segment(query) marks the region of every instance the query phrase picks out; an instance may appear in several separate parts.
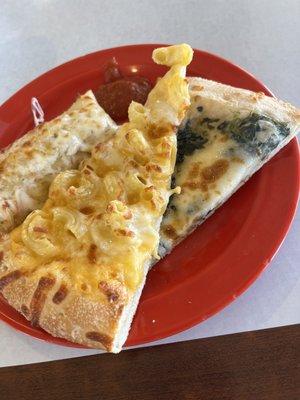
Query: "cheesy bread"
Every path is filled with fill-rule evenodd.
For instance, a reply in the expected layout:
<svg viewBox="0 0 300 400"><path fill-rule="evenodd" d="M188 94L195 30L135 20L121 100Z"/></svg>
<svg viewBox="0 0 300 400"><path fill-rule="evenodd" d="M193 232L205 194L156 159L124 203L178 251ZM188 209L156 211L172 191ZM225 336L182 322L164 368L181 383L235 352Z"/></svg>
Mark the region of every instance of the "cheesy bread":
<svg viewBox="0 0 300 400"><path fill-rule="evenodd" d="M190 103L187 82L185 78L186 67L192 59L192 49L184 44L155 50L152 55L155 62L171 68L157 83L149 95L145 106L132 102L129 108L129 122L121 126L112 138L93 147L91 157L83 161L78 170L67 170L56 176L49 189L49 197L42 209L33 211L21 225L3 238L1 244L0 289L9 303L26 317L35 326L39 326L54 335L79 343L113 352L120 351L128 333L149 266L157 255L160 224L171 194L179 191L169 189L176 158L176 132Z"/></svg>
<svg viewBox="0 0 300 400"><path fill-rule="evenodd" d="M58 117L37 127L16 141L9 147L3 150L0 155L0 232L7 232L22 222L29 212L42 207L47 197L50 184L58 173L71 168L78 168L80 162L89 156L93 146L100 141L104 141L116 130L117 126L98 104L92 92L88 91L87 93L79 97L75 103L65 112Z"/></svg>

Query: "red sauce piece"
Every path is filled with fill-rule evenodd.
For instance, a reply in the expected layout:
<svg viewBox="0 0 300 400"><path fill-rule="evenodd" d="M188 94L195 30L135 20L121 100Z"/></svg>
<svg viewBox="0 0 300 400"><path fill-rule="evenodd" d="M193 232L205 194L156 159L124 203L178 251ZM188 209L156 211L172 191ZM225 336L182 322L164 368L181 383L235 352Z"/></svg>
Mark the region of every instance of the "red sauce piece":
<svg viewBox="0 0 300 400"><path fill-rule="evenodd" d="M123 78L123 76L120 70L119 69L118 64L115 57L113 57L107 64L107 66L104 72L104 81L107 85L107 83L111 83L115 81L119 80Z"/></svg>
<svg viewBox="0 0 300 400"><path fill-rule="evenodd" d="M100 86L95 93L96 98L98 102L109 115L115 120L122 121L128 118L128 108L132 100L142 104L146 102L148 94L153 86L147 78L135 75L131 76L123 77L118 67L117 61L114 57L108 64L104 74L105 84Z"/></svg>

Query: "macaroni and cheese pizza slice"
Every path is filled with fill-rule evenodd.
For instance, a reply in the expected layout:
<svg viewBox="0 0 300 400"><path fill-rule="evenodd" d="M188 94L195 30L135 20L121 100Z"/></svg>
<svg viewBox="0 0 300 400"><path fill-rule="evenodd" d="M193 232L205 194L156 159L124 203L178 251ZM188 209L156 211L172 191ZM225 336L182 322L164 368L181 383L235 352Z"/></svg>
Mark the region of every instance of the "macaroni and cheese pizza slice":
<svg viewBox="0 0 300 400"><path fill-rule="evenodd" d="M51 184L48 199L42 209L33 211L22 224L1 240L0 290L9 303L26 317L35 326L39 326L54 335L95 348L103 348L112 352L119 352L125 341L131 324L150 264L157 255L160 223L171 194L170 184L176 158L176 131L184 117L189 101L188 85L185 77L186 67L192 59L192 50L187 44L156 49L152 55L155 62L171 68L157 83L149 95L145 106L132 102L129 108L129 122L122 125L111 139L94 147L90 158L82 162L78 170L70 170L60 173Z"/></svg>
<svg viewBox="0 0 300 400"><path fill-rule="evenodd" d="M35 209L42 207L47 198L50 184L58 173L73 168L78 168L81 161L89 156L94 145L100 141L104 141L116 131L117 126L98 104L92 92L88 92L80 96L72 106L60 116L33 129L0 153L0 232L8 232L21 223L29 213Z"/></svg>

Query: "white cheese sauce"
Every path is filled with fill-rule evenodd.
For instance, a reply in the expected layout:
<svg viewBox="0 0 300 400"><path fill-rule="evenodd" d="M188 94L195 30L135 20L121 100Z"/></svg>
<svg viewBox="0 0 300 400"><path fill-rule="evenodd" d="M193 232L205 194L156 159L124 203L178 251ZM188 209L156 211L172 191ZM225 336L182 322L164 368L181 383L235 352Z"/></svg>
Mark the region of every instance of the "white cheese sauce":
<svg viewBox="0 0 300 400"><path fill-rule="evenodd" d="M274 121L269 117L258 114L244 107L238 107L212 95L207 97L200 95L192 94L192 104L178 133L178 146L177 161L173 178L173 186L181 186L181 194L172 196L164 217L161 228L160 255L162 256L168 252L193 229L198 225L239 188L263 163L272 153L276 147L288 137L290 132L287 126L283 123Z"/></svg>

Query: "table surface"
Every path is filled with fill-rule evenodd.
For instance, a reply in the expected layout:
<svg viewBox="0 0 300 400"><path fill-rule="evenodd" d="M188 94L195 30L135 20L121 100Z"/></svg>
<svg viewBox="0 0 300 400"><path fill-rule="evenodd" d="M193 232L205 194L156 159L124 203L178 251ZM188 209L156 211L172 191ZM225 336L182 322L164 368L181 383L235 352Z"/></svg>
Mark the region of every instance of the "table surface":
<svg viewBox="0 0 300 400"><path fill-rule="evenodd" d="M186 42L197 48L218 54L231 60L251 72L266 84L276 96L300 106L300 55L299 48L300 26L300 9L299 0L251 0L180 1L142 0L135 2L127 0L71 0L1 0L0 27L0 104L18 89L42 73L72 58L97 50L125 44L155 42L173 43ZM299 244L300 216L298 212L290 231L280 250L267 269L248 291L220 313L192 329L160 341L155 344L165 343L300 323L300 248ZM21 334L0 322L0 345L1 351L0 366L31 363L94 354L93 350L78 350L47 344Z"/></svg>
<svg viewBox="0 0 300 400"><path fill-rule="evenodd" d="M299 366L300 334L300 325L292 326L185 342L141 349L130 350L117 355L108 354L21 366L4 368L0 369L0 398L7 400L21 399L26 400L39 399L79 400L84 399L129 400L171 400L175 399L186 400L300 400L300 370Z"/></svg>

